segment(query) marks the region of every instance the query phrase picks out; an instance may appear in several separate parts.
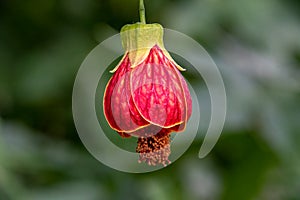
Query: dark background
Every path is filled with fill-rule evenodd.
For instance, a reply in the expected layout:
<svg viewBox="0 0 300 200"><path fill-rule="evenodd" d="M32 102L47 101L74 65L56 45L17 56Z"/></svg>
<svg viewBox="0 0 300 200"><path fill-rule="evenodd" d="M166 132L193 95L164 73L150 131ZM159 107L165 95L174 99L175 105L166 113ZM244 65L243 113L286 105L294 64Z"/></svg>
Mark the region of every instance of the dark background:
<svg viewBox="0 0 300 200"><path fill-rule="evenodd" d="M148 23L157 22L168 28L183 32L201 43L214 59L223 76L228 96L228 112L224 131L216 146L208 157L200 160L197 156L202 140L199 136L183 157L165 169L156 172L144 174L127 174L110 169L93 158L84 147L77 134L72 117L72 89L77 71L87 54L100 42L119 31L122 25L139 21L137 0L98 0L1 0L0 5L0 200L50 200L143 199L197 199L212 200L216 199L233 200L295 200L300 199L300 107L300 3L295 0L251 0L145 0Z"/></svg>

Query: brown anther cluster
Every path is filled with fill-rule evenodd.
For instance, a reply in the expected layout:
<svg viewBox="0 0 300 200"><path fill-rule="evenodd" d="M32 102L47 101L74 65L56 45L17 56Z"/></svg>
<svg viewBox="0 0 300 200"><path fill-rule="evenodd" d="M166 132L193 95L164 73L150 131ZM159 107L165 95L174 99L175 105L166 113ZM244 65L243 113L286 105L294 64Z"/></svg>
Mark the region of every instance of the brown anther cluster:
<svg viewBox="0 0 300 200"><path fill-rule="evenodd" d="M138 145L136 149L136 152L140 153L139 158L139 163L144 162L148 164L149 165L156 166L157 164L161 164L164 166L166 166L172 162L169 160L169 156L171 152L170 147L170 135L168 134L159 133L155 135L150 137L140 137L138 140Z"/></svg>

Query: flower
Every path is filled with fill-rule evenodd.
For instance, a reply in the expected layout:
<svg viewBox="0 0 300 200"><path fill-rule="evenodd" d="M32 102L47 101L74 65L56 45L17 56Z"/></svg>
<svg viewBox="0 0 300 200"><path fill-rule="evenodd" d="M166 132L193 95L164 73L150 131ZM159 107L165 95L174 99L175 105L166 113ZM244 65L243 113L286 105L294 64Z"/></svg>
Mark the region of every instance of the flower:
<svg viewBox="0 0 300 200"><path fill-rule="evenodd" d="M122 137L127 137L134 136L138 137L138 144L136 150L139 154L139 162L145 162L150 165L154 165L161 164L165 166L170 163L169 158L170 152L170 136L171 132L179 132L184 130L187 122L191 115L192 107L192 102L189 90L185 80L179 71L185 71L171 57L164 47L163 42L163 29L161 25L157 24L138 24L126 25L121 29L121 37L122 43L125 53L119 64L110 72L114 73L106 87L103 101L104 109L104 114L108 123L112 129L116 130Z"/></svg>

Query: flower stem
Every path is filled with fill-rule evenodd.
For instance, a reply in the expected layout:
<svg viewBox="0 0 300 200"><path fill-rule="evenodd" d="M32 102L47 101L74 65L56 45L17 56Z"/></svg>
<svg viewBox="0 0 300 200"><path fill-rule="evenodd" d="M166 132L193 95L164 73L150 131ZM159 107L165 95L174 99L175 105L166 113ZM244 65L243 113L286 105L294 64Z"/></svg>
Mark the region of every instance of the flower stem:
<svg viewBox="0 0 300 200"><path fill-rule="evenodd" d="M145 11L144 0L140 0L139 3L140 1L139 9L140 17L140 21L142 24L146 24Z"/></svg>

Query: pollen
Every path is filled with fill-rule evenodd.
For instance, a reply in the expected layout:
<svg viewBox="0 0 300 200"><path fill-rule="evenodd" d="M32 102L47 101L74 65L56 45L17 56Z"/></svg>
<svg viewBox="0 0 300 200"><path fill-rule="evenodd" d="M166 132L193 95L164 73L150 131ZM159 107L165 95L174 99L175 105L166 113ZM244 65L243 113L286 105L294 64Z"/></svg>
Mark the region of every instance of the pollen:
<svg viewBox="0 0 300 200"><path fill-rule="evenodd" d="M159 164L161 164L164 166L166 166L172 162L169 160L169 156L171 152L170 147L170 134L162 133L161 132L153 136L147 137L140 137L138 140L138 144L136 150L139 154L139 163L145 162L149 165L155 166Z"/></svg>

